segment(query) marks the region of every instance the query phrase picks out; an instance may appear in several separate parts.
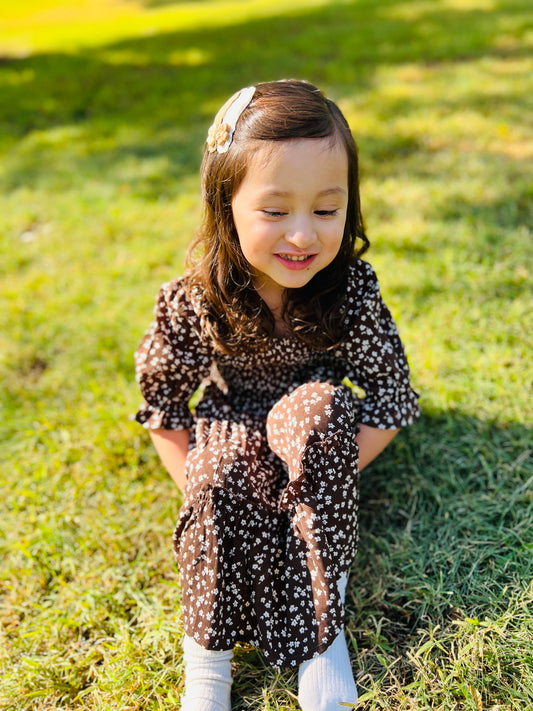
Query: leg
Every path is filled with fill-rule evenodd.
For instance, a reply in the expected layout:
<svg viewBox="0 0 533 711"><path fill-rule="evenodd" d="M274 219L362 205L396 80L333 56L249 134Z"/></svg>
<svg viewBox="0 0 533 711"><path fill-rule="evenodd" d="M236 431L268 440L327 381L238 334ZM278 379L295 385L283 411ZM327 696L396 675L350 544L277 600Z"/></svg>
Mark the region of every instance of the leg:
<svg viewBox="0 0 533 711"><path fill-rule="evenodd" d="M181 700L181 711L231 711L231 687L232 683L231 662L233 655L233 651L216 651L204 649L191 638L185 635L183 649L185 665L185 692Z"/></svg>
<svg viewBox="0 0 533 711"><path fill-rule="evenodd" d="M248 534L249 523L247 511L242 511L242 500L236 495L242 492L251 498L250 481L258 467L258 454L261 440L238 423L225 421L204 421L198 423L195 444L187 459L188 488L174 534L174 545L180 572L184 629L187 634L203 647L218 651L232 649L240 629L249 586L249 548L254 538Z"/></svg>
<svg viewBox="0 0 533 711"><path fill-rule="evenodd" d="M351 669L351 665L343 631L341 631L331 646L322 654L302 664L299 669L298 682L298 701L303 711L340 711L342 703L356 704L358 697L357 690Z"/></svg>
<svg viewBox="0 0 533 711"><path fill-rule="evenodd" d="M277 537L280 517L276 507L277 496L270 498L271 487L277 493L276 482L284 472L281 463L268 447L264 433L264 420L256 428L254 421L202 420L197 427L195 445L186 461L189 484L174 535L174 542L181 578L183 622L185 633L201 647L211 651L224 652L233 648L236 640L249 642L266 649L276 647L282 636L282 623L273 619L278 611L278 605L270 609L276 596L285 591L279 580L280 555ZM277 660L280 654L276 651L271 653Z"/></svg>
<svg viewBox="0 0 533 711"><path fill-rule="evenodd" d="M287 464L291 481L285 493L285 506L293 511L293 522L307 542L307 566L312 576L317 620L329 617L323 601L334 595L343 606L348 567L355 552L357 536L357 449L353 402L345 389L326 383L314 382L301 386L280 401L272 410L267 421L269 444ZM342 624L336 624L336 632L332 637L319 622L320 633L328 646L325 651L299 666L299 703L304 711L337 711L339 703L356 703L357 694ZM328 555L333 559L334 567L322 566ZM333 579L329 576L335 569L336 573Z"/></svg>
<svg viewBox="0 0 533 711"><path fill-rule="evenodd" d="M298 700L302 711L340 711L339 703L347 703L356 704L358 696L357 690L351 669L351 665L343 631L341 631L330 647L322 654L300 665L298 677ZM343 598L347 581L347 575L343 575L339 582L339 591Z"/></svg>
<svg viewBox="0 0 533 711"><path fill-rule="evenodd" d="M300 386L276 403L267 417L267 434L270 447L288 466L290 482L281 499L281 507L296 513L298 518L319 523L320 527L328 542L328 549L338 565L339 575L347 571L356 552L358 520L358 449L356 439L356 416L353 398L346 387L319 382L311 382ZM308 515L309 509L306 505L312 497L317 508Z"/></svg>

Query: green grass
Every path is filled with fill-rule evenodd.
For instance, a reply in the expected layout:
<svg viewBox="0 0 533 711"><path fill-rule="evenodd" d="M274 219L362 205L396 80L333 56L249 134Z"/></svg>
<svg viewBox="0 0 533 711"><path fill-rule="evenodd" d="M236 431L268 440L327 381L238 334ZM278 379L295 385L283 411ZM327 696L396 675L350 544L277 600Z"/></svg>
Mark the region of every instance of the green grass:
<svg viewBox="0 0 533 711"><path fill-rule="evenodd" d="M363 710L524 711L533 708L533 524L531 434L531 288L533 32L529 0L340 0L145 2L23 0L0 11L0 204L0 348L2 473L0 604L0 708L13 709L159 710L177 708L182 680L179 589L169 536L181 501L141 429L127 419L139 401L132 370L132 353L148 323L157 286L181 272L184 252L200 216L198 170L204 136L218 106L237 88L265 79L293 76L311 79L339 102L351 123L361 151L363 204L372 245L369 255L403 334L423 408L421 423L403 433L362 476L361 546L349 581L347 629ZM267 669L256 650L238 649L233 701L235 709L297 709L295 676Z"/></svg>

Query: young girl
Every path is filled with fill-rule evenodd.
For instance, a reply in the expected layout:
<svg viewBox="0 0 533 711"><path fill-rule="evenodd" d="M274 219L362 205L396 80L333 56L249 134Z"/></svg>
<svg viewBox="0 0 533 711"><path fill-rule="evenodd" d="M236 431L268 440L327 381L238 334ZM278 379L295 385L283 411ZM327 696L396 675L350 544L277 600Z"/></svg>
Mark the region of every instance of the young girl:
<svg viewBox="0 0 533 711"><path fill-rule="evenodd" d="M280 80L241 90L221 108L209 133L201 172L205 217L191 250L186 276L163 285L156 302L155 319L136 353L136 372L145 402L136 417L150 432L159 456L185 497L173 539L181 576L184 629L185 690L181 708L187 711L229 711L232 649L237 640L259 646L270 666L299 666L298 700L303 711L338 710L338 703L356 703L357 694L343 632L343 608L347 574L356 551L358 514L358 473L384 449L400 429L418 416L417 396L411 388L405 352L371 266L359 258L368 246L360 208L357 152L350 130L339 108L310 83ZM201 384L202 396L192 413L188 403ZM346 377L359 388L352 389L343 384Z"/></svg>

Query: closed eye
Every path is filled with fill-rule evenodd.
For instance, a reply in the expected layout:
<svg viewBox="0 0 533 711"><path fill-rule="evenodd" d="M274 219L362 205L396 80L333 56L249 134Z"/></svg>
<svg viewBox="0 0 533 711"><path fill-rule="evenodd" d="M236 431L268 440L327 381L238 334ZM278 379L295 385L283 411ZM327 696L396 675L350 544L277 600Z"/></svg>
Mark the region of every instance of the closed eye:
<svg viewBox="0 0 533 711"><path fill-rule="evenodd" d="M339 210L335 209L336 210L317 210L316 209L315 214L319 216L334 216L338 214Z"/></svg>
<svg viewBox="0 0 533 711"><path fill-rule="evenodd" d="M270 217L281 217L287 214L287 213L281 211L269 210L263 210L264 214L265 214Z"/></svg>

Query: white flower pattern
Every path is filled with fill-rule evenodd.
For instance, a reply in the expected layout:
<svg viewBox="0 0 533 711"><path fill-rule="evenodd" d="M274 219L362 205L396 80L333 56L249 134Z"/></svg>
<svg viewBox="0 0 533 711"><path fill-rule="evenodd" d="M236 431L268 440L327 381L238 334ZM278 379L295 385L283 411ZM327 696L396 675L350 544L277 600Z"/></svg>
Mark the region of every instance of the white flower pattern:
<svg viewBox="0 0 533 711"><path fill-rule="evenodd" d="M239 640L262 648L266 662L275 667L295 666L326 650L343 627L344 613L336 582L348 569L356 552L358 513L358 451L355 439L358 422L386 429L407 426L419 415L417 395L410 386L407 360L393 320L380 295L377 279L369 264L360 260L351 270L346 313L346 337L333 352L317 351L293 338L273 338L266 352L230 357L217 352L201 338L200 295L186 298L183 278L163 285L156 304L155 319L136 353L136 373L145 401L135 418L147 428L191 429L191 444L186 466L188 486L173 537L180 571L185 632L207 649L229 649ZM201 383L205 390L194 414L187 408L190 399ZM367 395L359 401L341 381L346 376Z"/></svg>

